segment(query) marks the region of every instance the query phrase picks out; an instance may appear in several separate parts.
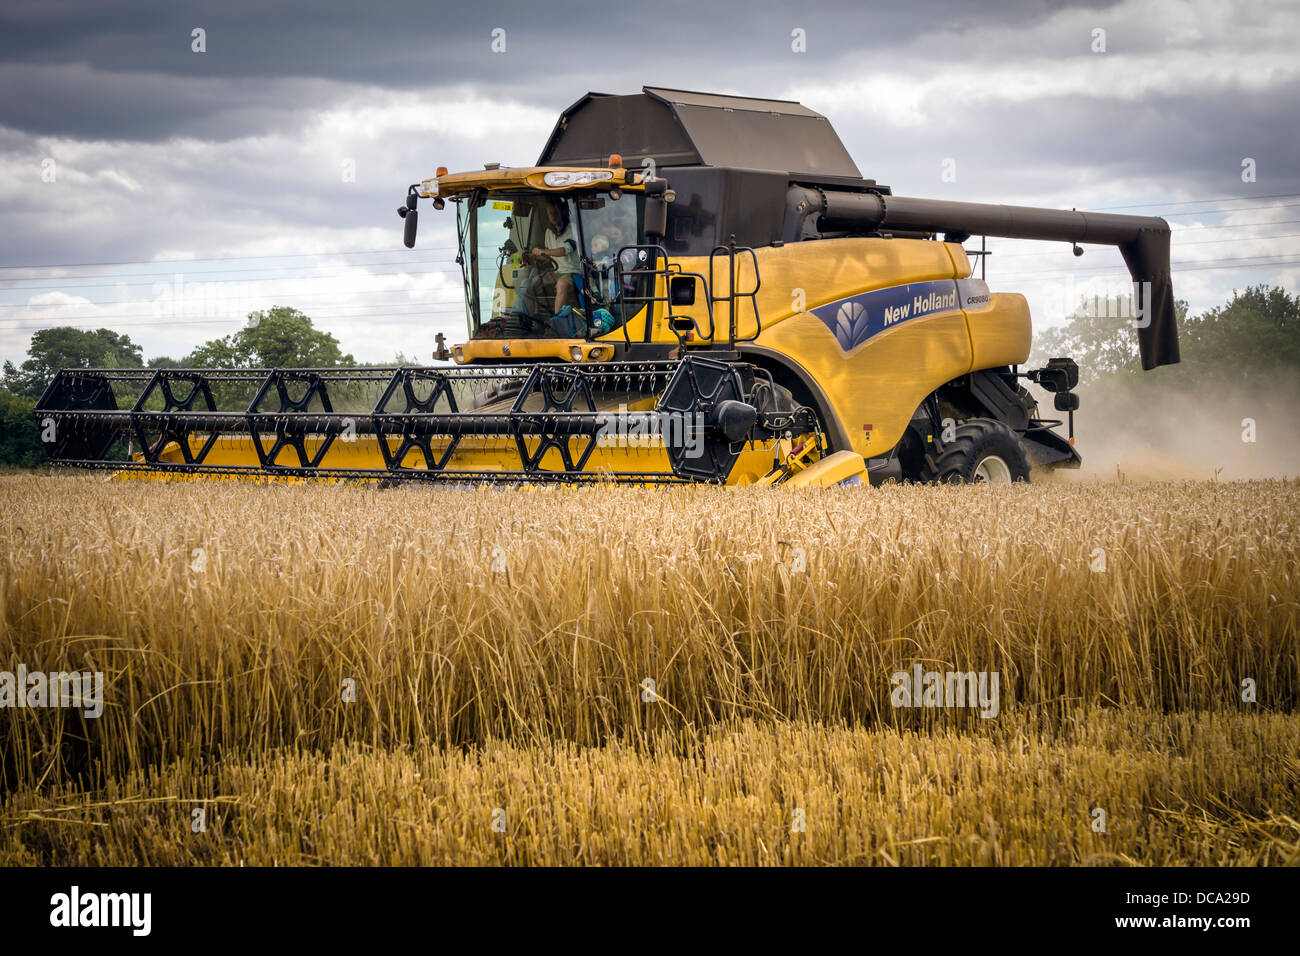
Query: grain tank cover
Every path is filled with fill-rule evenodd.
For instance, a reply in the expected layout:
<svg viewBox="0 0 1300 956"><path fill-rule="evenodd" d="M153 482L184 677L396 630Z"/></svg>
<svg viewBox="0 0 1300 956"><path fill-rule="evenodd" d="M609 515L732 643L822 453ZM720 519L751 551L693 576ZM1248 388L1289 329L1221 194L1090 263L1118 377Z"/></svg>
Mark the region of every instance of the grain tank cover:
<svg viewBox="0 0 1300 956"><path fill-rule="evenodd" d="M652 158L658 167L707 166L779 172L806 181L845 179L861 180L860 172L827 118L795 102L644 87L641 94L621 95L589 93L563 112L539 159L538 166L605 166L611 153L620 153L627 168L639 167L645 158Z"/></svg>

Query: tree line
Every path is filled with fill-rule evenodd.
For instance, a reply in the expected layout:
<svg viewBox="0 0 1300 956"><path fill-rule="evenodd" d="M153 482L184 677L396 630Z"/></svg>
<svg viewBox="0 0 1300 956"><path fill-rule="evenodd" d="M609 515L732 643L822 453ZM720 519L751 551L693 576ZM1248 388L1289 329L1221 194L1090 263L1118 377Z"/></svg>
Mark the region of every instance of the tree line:
<svg viewBox="0 0 1300 956"><path fill-rule="evenodd" d="M182 358L160 356L144 361L142 347L123 334L104 328L89 330L67 327L43 329L33 333L26 360L18 365L6 360L0 375L0 464L28 468L38 466L46 460L34 417L35 404L60 368L319 368L357 365L353 355L342 352L338 340L328 332L315 328L309 316L291 307L279 306L249 314L247 324L228 336L207 341ZM398 354L395 364L411 364L410 359Z"/></svg>
<svg viewBox="0 0 1300 956"><path fill-rule="evenodd" d="M1300 295L1290 295L1282 288L1259 285L1235 292L1229 302L1192 317L1184 300L1176 304L1182 362L1142 376L1129 303L1117 301L1081 303L1064 324L1037 332L1031 366L1056 355L1076 359L1085 389L1104 384L1108 390L1158 389L1172 382L1196 388L1227 383L1245 385L1295 382L1300 366ZM34 332L26 360L17 366L5 361L0 379L0 464L33 468L46 460L33 416L36 401L59 368L321 368L357 365L332 334L315 328L310 317L296 309L280 306L250 314L248 324L230 335L205 342L181 360L163 356L144 361L142 348L125 335L107 329L85 330L63 326ZM411 360L399 354L394 364L412 364Z"/></svg>
<svg viewBox="0 0 1300 956"><path fill-rule="evenodd" d="M1133 327L1131 298L1081 302L1063 325L1036 332L1031 367L1053 356L1071 356L1080 366L1080 383L1086 386L1102 383L1122 388L1142 382L1155 387L1172 382L1206 385L1264 383L1293 380L1300 365L1300 295L1289 295L1282 287L1259 285L1235 292L1229 302L1192 317L1184 300L1175 303L1181 363L1142 374L1136 333Z"/></svg>

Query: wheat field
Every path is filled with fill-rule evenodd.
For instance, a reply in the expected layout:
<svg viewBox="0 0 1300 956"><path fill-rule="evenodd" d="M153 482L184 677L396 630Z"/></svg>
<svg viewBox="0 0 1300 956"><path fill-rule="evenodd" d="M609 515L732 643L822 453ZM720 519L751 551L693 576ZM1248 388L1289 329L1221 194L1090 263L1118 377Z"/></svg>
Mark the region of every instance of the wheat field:
<svg viewBox="0 0 1300 956"><path fill-rule="evenodd" d="M1300 862L1300 588L1300 481L828 489L445 488L106 482L101 477L0 477L0 669L103 672L103 716L67 709L15 708L0 716L0 863L115 864L521 863L536 864L1271 864ZM894 674L913 670L996 673L999 703L988 717L971 707L896 707Z"/></svg>

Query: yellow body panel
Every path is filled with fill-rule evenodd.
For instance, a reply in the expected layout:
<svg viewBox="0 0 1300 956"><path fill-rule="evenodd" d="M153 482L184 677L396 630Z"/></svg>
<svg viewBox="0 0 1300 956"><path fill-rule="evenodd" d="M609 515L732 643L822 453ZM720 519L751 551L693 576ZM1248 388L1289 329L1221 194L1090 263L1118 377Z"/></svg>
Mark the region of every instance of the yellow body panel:
<svg viewBox="0 0 1300 956"><path fill-rule="evenodd" d="M754 251L761 279L757 300L764 331L783 320L825 304L868 291L921 281L966 277L971 270L960 245L918 240L853 238L822 240L762 248ZM714 276L710 278L708 257L682 257L672 259L684 270L708 277L715 296L728 293L726 258L714 259ZM736 291L743 293L755 288L753 268L748 256L737 256ZM742 300L737 307L737 337L746 339L755 333L753 310ZM708 317L700 296L695 306L674 308L674 314L692 315L703 329ZM719 337L726 339L729 317L726 303L715 306L715 320ZM655 324L655 339L676 341L660 317ZM954 260L954 253L960 256L960 266Z"/></svg>
<svg viewBox="0 0 1300 956"><path fill-rule="evenodd" d="M785 483L787 487L831 487L844 483L861 483L865 478L865 469L862 457L851 451L839 451L821 459L811 466L793 475Z"/></svg>
<svg viewBox="0 0 1300 956"><path fill-rule="evenodd" d="M971 370L971 350L965 318L960 311L925 317L881 335L846 355L824 324L807 312L775 325L758 341L764 346L790 356L804 368L820 386L831 406L829 411L840 419L854 451L866 458L882 456L899 440L911 417L923 399L939 385Z"/></svg>
<svg viewBox="0 0 1300 956"><path fill-rule="evenodd" d="M672 478L673 472L659 437L644 436L639 444L596 446L584 470L594 473L605 471L658 473ZM513 438L462 438L445 473L452 477L457 472L500 472L517 470L520 466ZM334 469L384 469L383 456L376 440L370 436L358 436L352 441L334 440L319 467ZM750 442L740 453L728 480L728 484L749 484L760 480L772 470L776 447ZM219 438L205 459L205 464L213 466L259 466L259 458L251 438ZM168 480L178 476L166 472L124 471L116 476L121 480ZM541 467L548 470L562 470L563 464L558 452L551 450L542 458ZM161 455L162 461L180 463L183 459L179 447L173 443ZM423 469L423 459L418 451L412 450L403 464L413 469ZM319 448L321 439L309 436L304 442L306 453L313 457ZM286 448L279 460L282 465L296 464L295 451ZM430 443L433 453L439 456L445 448L445 442L436 440ZM203 436L192 436L190 449L195 453L203 443ZM575 458L585 445L574 439L569 446ZM538 439L527 440L530 453L536 451ZM381 474L363 481L380 480L388 476Z"/></svg>
<svg viewBox="0 0 1300 956"><path fill-rule="evenodd" d="M1006 365L1017 365L1025 362L1030 354L1032 330L1028 305L1023 295L1012 293L991 294L989 304L982 308L969 307L965 310L969 324L973 351L972 368L976 370Z"/></svg>
<svg viewBox="0 0 1300 956"><path fill-rule="evenodd" d="M763 327L754 345L778 353L805 371L821 389L855 452L867 458L883 455L898 441L919 404L937 387L972 370L1023 363L1030 351L1031 325L1026 299L1019 294L993 294L979 306L927 315L882 332L847 352L811 310L858 294L917 282L969 278L972 269L960 244L911 239L857 238L814 241L756 250L761 279L757 299ZM743 302L737 308L737 338L751 337L755 331L752 313ZM742 292L754 289L753 270L746 256L738 260L736 288ZM709 276L709 259L687 257L674 260L684 271ZM708 327L707 313L701 298L694 307L678 307L674 314L691 315L702 330ZM716 341L726 340L728 315L725 303L715 309ZM655 318L653 340L676 342L663 315ZM726 271L715 259L714 294L727 292Z"/></svg>

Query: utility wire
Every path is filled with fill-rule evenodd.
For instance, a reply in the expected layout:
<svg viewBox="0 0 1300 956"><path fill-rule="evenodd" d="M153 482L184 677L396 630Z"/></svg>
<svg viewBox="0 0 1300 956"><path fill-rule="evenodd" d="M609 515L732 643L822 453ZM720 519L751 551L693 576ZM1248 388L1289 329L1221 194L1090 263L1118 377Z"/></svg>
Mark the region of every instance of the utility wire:
<svg viewBox="0 0 1300 956"><path fill-rule="evenodd" d="M1194 246L1210 244L1237 243L1268 241L1300 237L1300 233L1293 234L1254 236L1245 236L1211 240L1201 240L1190 242L1172 242L1172 249L1176 250L1189 246ZM1063 250L1058 250L1027 253L993 253L994 258L1003 261L1008 259L1053 256L1063 255Z"/></svg>
<svg viewBox="0 0 1300 956"><path fill-rule="evenodd" d="M1215 271L1227 269L1244 269L1282 267L1300 264L1300 257L1292 257L1273 262L1263 262L1244 264L1245 260L1218 260L1222 262L1232 262L1232 265L1214 264L1194 265L1174 263L1174 275L1185 272L1198 271ZM1016 273L1012 272L998 274L995 279L1028 279L1075 275L1092 271L1085 269L1071 269L1067 270L1042 270ZM1098 275L1107 272L1119 273L1120 269L1096 270ZM1216 260L1199 260L1206 263L1212 263Z"/></svg>
<svg viewBox="0 0 1300 956"><path fill-rule="evenodd" d="M173 262L181 264L190 263L308 257L389 254L399 250L392 247L368 250L349 250L287 254L256 254L215 257L182 258L73 263L54 263L0 266L0 269L75 268L95 268L111 266L138 265L150 265ZM424 246L421 251L454 251L456 246Z"/></svg>
<svg viewBox="0 0 1300 956"><path fill-rule="evenodd" d="M1224 197L1215 199L1144 203L1101 207L1097 207L1097 211L1132 208L1145 208L1188 205L1227 202L1252 201L1264 199L1289 198L1300 198L1300 194L1273 194L1260 196Z"/></svg>
<svg viewBox="0 0 1300 956"><path fill-rule="evenodd" d="M160 280L171 279L178 275L190 279L206 276L229 276L252 272L303 270L313 272L328 268L340 268L340 264L322 264L314 266L263 267L239 270L216 270L193 272L176 271L164 273L127 274L113 283L103 284L97 287L113 287L124 282L129 283L152 278ZM373 266L390 266L394 265L425 266L424 271L444 271L459 274L460 268L454 265L454 261L428 260L396 260L391 262L346 264L354 268L369 268ZM0 291L41 288L48 284L62 288L69 287L66 283L80 280L110 278L105 275L90 276L48 277L17 277L10 279L0 279L0 282L23 282L31 280L42 280L42 286L0 286ZM211 279L207 281L272 281L282 277L266 276L244 280ZM305 274L298 276L286 276L281 278L299 278L304 281L330 278L326 276ZM408 268L391 272L371 273L375 275L404 275L414 271ZM96 287L83 285L71 288L83 288Z"/></svg>
<svg viewBox="0 0 1300 956"><path fill-rule="evenodd" d="M199 319L180 321L173 319L162 319L154 321L134 321L120 322L113 319L88 321L78 318L68 321L57 321L57 327L89 328L112 327L110 328L173 326L192 327L206 325L237 325L242 328L245 320L235 317L223 318ZM453 316L463 323L465 316L464 309L452 310L431 310L397 317L404 322L417 320L421 316ZM352 319L364 324L389 325L394 323L382 321L382 316L368 315L337 315L326 317L333 321ZM3 328L8 332L29 332L56 325L36 323L30 326L12 326Z"/></svg>
<svg viewBox="0 0 1300 956"><path fill-rule="evenodd" d="M345 316L377 316L382 315L405 316L437 311L463 314L465 310L464 303L444 300L426 304L412 303L410 308L403 306L343 306L336 310L313 310L311 318L330 319ZM201 314L196 317L187 317L182 308L179 315L168 315L153 311L105 314L100 318L84 312L61 315L49 315L11 316L0 318L0 324L11 322L37 322L67 318L71 320L96 321L116 321L120 319L165 319L180 325L203 321L211 321L216 317ZM246 312L238 317L231 316L220 321L231 321L246 322Z"/></svg>

